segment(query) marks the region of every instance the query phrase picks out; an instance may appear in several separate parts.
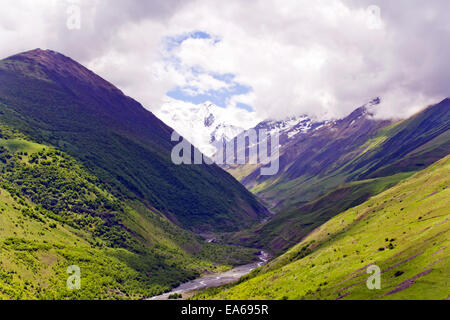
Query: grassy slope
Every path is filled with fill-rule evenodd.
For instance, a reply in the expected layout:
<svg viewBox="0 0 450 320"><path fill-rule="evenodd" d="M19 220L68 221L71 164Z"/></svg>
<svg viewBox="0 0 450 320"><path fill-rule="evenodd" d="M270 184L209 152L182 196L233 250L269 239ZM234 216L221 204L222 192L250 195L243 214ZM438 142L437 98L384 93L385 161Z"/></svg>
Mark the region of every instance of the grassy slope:
<svg viewBox="0 0 450 320"><path fill-rule="evenodd" d="M430 107L410 118L390 125L379 130L376 135L357 148L351 155L343 155L347 160L340 166L313 177L303 176L293 180L285 180L281 177L271 182L267 180L253 188L252 192L260 192L268 203L274 204L282 200L282 210L268 222L252 228L253 233L246 231L239 232L232 238L237 242L247 245L259 246L278 254L297 243L312 230L337 214L361 203L412 174L447 155L450 147L449 112L449 101L445 100L439 104Z"/></svg>
<svg viewBox="0 0 450 320"><path fill-rule="evenodd" d="M321 196L342 184L348 182L388 176L403 172L409 172L421 170L448 154L450 143L449 135L450 123L450 98L429 107L409 118L378 130L374 136L368 136L361 140L352 141L356 144L350 146L345 143L349 150L337 158L332 156L338 155L343 146L337 147L347 133L343 132L343 137L330 138L330 143L320 149L315 149L311 146L307 148L307 152L289 160L285 172L281 172L279 176L267 178L251 186L251 191L259 196L277 212L281 212L293 206L300 206ZM313 169L321 165L325 165L318 174L312 174L306 171L299 175L295 175L297 167L305 166ZM323 130L311 134L304 142L313 141L317 135L328 133ZM294 149L302 147L302 142L299 142L300 147L295 144L289 147ZM313 161L303 159L313 153ZM290 177L289 172L295 174Z"/></svg>
<svg viewBox="0 0 450 320"><path fill-rule="evenodd" d="M230 231L249 227L266 215L267 211L252 194L230 175L214 165L173 165L170 156L173 145L170 136L173 131L137 102L123 95L119 90L70 59L55 53L41 52L44 58L30 58L28 53L0 61L0 121L24 133L34 141L56 147L74 157L98 177L117 197L136 198L163 213L180 226L199 232Z"/></svg>
<svg viewBox="0 0 450 320"><path fill-rule="evenodd" d="M276 215L270 220L249 230L236 233L232 238L235 242L254 247L262 247L274 254L280 254L297 243L309 233L317 227L325 223L339 213L362 203L371 197L393 186L402 180L414 174L413 173L402 173L391 176L373 179L358 181L344 184L323 196L315 200L301 206L293 206L286 210Z"/></svg>
<svg viewBox="0 0 450 320"><path fill-rule="evenodd" d="M444 299L450 297L450 211L450 156L447 157L362 204L342 213L314 231L300 243L265 267L256 270L243 282L233 287L211 290L198 298L243 299ZM368 290L366 286L367 275L365 271L369 264L377 264L382 270L381 290Z"/></svg>
<svg viewBox="0 0 450 320"><path fill-rule="evenodd" d="M57 299L68 298L95 299L140 298L160 293L181 282L196 276L204 270L222 270L234 263L245 263L252 259L252 250L206 243L191 233L177 227L156 210L150 208L135 200L120 201L101 184L99 180L74 159L57 149L30 141L21 133L1 124L0 155L0 299ZM80 266L82 274L82 290L70 291L66 289L67 267L74 264Z"/></svg>

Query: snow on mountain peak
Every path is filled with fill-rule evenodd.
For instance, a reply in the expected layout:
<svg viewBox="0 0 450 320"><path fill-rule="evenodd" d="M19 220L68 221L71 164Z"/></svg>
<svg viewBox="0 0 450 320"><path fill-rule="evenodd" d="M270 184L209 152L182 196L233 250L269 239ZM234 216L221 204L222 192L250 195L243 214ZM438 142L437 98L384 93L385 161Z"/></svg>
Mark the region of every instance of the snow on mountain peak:
<svg viewBox="0 0 450 320"><path fill-rule="evenodd" d="M245 110L231 110L217 106L209 102L197 105L173 99L169 99L159 110L155 112L155 115L189 141L207 156L213 156L217 149L216 145L223 140L227 141L233 138L243 131L255 125L259 119L252 120L253 114ZM246 117L250 119L247 123L242 123L242 119Z"/></svg>
<svg viewBox="0 0 450 320"><path fill-rule="evenodd" d="M278 132L282 136L284 135L288 139L289 139L300 133L305 133L318 127L324 123L314 121L306 115L301 115L299 116L292 116L287 118L283 120L266 120L258 124L255 128L257 130L264 129L271 133Z"/></svg>
<svg viewBox="0 0 450 320"><path fill-rule="evenodd" d="M208 156L214 155L217 150L217 146L222 145L223 141L228 141L234 138L250 128L257 130L265 129L270 134L278 132L282 143L301 133L306 133L317 128L323 124L323 122L317 122L305 115L296 116L292 116L280 121L276 120L269 120L259 121L251 112L244 110L222 108L209 102L198 105L173 99L170 99L154 114L159 118L198 148L202 152Z"/></svg>

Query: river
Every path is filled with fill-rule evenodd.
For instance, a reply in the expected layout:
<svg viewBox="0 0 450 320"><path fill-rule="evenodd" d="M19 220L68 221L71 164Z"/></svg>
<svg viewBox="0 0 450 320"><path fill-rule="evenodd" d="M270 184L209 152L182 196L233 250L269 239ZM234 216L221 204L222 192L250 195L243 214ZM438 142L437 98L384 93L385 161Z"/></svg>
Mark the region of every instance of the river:
<svg viewBox="0 0 450 320"><path fill-rule="evenodd" d="M252 270L265 264L269 261L269 255L265 251L261 251L259 255L259 261L249 264L236 267L228 271L204 276L182 284L171 291L151 298L148 300L167 300L169 296L176 293L181 294L184 298L194 291L208 288L215 287L234 282L238 280L243 276L251 272Z"/></svg>

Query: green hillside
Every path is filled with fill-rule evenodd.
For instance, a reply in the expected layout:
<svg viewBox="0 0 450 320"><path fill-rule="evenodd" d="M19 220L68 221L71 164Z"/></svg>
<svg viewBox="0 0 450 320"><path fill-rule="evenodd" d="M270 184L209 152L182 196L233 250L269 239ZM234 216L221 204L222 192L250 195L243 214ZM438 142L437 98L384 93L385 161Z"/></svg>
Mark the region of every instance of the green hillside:
<svg viewBox="0 0 450 320"><path fill-rule="evenodd" d="M258 269L237 285L210 290L197 297L213 299L442 299L449 298L450 270L450 155L433 165L363 203L340 214L316 229L298 244L263 268ZM366 272L367 267L374 264L381 269L381 290L369 290L365 284L369 276Z"/></svg>
<svg viewBox="0 0 450 320"><path fill-rule="evenodd" d="M344 120L339 120L330 127L303 138L304 141L285 147L284 154L295 153L293 161L280 176L271 178L254 186L252 190L269 203L279 203L274 210L278 213L271 219L248 230L238 232L231 237L235 243L253 246L262 247L276 254L280 254L298 242L311 231L339 213L362 203L371 197L391 187L405 178L447 155L450 149L450 100L446 99L440 103L429 107L405 120L394 123L376 130L371 130L371 134L360 133L364 128L377 127L381 124L364 118L358 110ZM350 123L354 124L361 121L356 130ZM296 154L297 150L304 148L304 152ZM312 148L323 143L321 148ZM346 149L343 153L343 144Z"/></svg>
<svg viewBox="0 0 450 320"><path fill-rule="evenodd" d="M172 130L136 101L126 96L114 86L71 59L53 51L39 49L20 54L0 61L0 121L9 127L25 134L34 141L60 149L79 161L103 183L104 187L120 199L137 200L163 213L175 224L199 232L234 231L251 226L267 215L267 211L254 196L229 174L215 165L174 165L171 159L171 152L175 142L171 141Z"/></svg>
<svg viewBox="0 0 450 320"><path fill-rule="evenodd" d="M344 184L338 187L321 197L299 207L293 206L281 212L268 221L250 229L235 233L231 236L226 237L231 241L252 247L262 247L276 255L280 254L299 242L313 230L326 222L339 213L362 203L371 197L393 186L402 180L412 175L413 172L401 173L386 177L357 181Z"/></svg>
<svg viewBox="0 0 450 320"><path fill-rule="evenodd" d="M275 176L269 177L259 176L259 168L242 178L242 173L250 168L233 168L229 171L236 175L251 191L259 196L276 212L280 212L301 206L322 196L345 183L356 181L389 176L397 173L418 171L447 155L450 147L450 99L446 99L439 103L428 107L408 119L394 123L373 119L362 107L356 110L346 118L332 122L327 125L305 135L301 135L282 147L280 151L280 172Z"/></svg>
<svg viewBox="0 0 450 320"><path fill-rule="evenodd" d="M206 243L198 237L174 225L162 214L136 200L123 201L107 189L101 181L74 158L56 148L32 142L23 134L0 122L0 229L0 299L137 299L158 294L182 282L197 276L205 270L217 271L228 268L234 264L246 263L252 260L254 250ZM81 290L67 290L67 266L76 265L81 268Z"/></svg>

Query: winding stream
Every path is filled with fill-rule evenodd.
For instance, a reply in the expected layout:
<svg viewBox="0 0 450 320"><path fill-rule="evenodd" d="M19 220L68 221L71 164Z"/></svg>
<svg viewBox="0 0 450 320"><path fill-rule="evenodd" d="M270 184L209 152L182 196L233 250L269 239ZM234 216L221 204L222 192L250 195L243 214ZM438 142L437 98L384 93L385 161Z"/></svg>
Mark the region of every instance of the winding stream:
<svg viewBox="0 0 450 320"><path fill-rule="evenodd" d="M169 292L151 298L148 300L167 300L169 296L176 293L184 295L189 293L195 290L199 290L208 288L215 287L234 282L238 280L243 276L251 272L252 270L265 264L269 261L269 255L265 251L261 251L258 257L260 261L245 265L239 266L228 271L204 276L182 284L176 288Z"/></svg>

